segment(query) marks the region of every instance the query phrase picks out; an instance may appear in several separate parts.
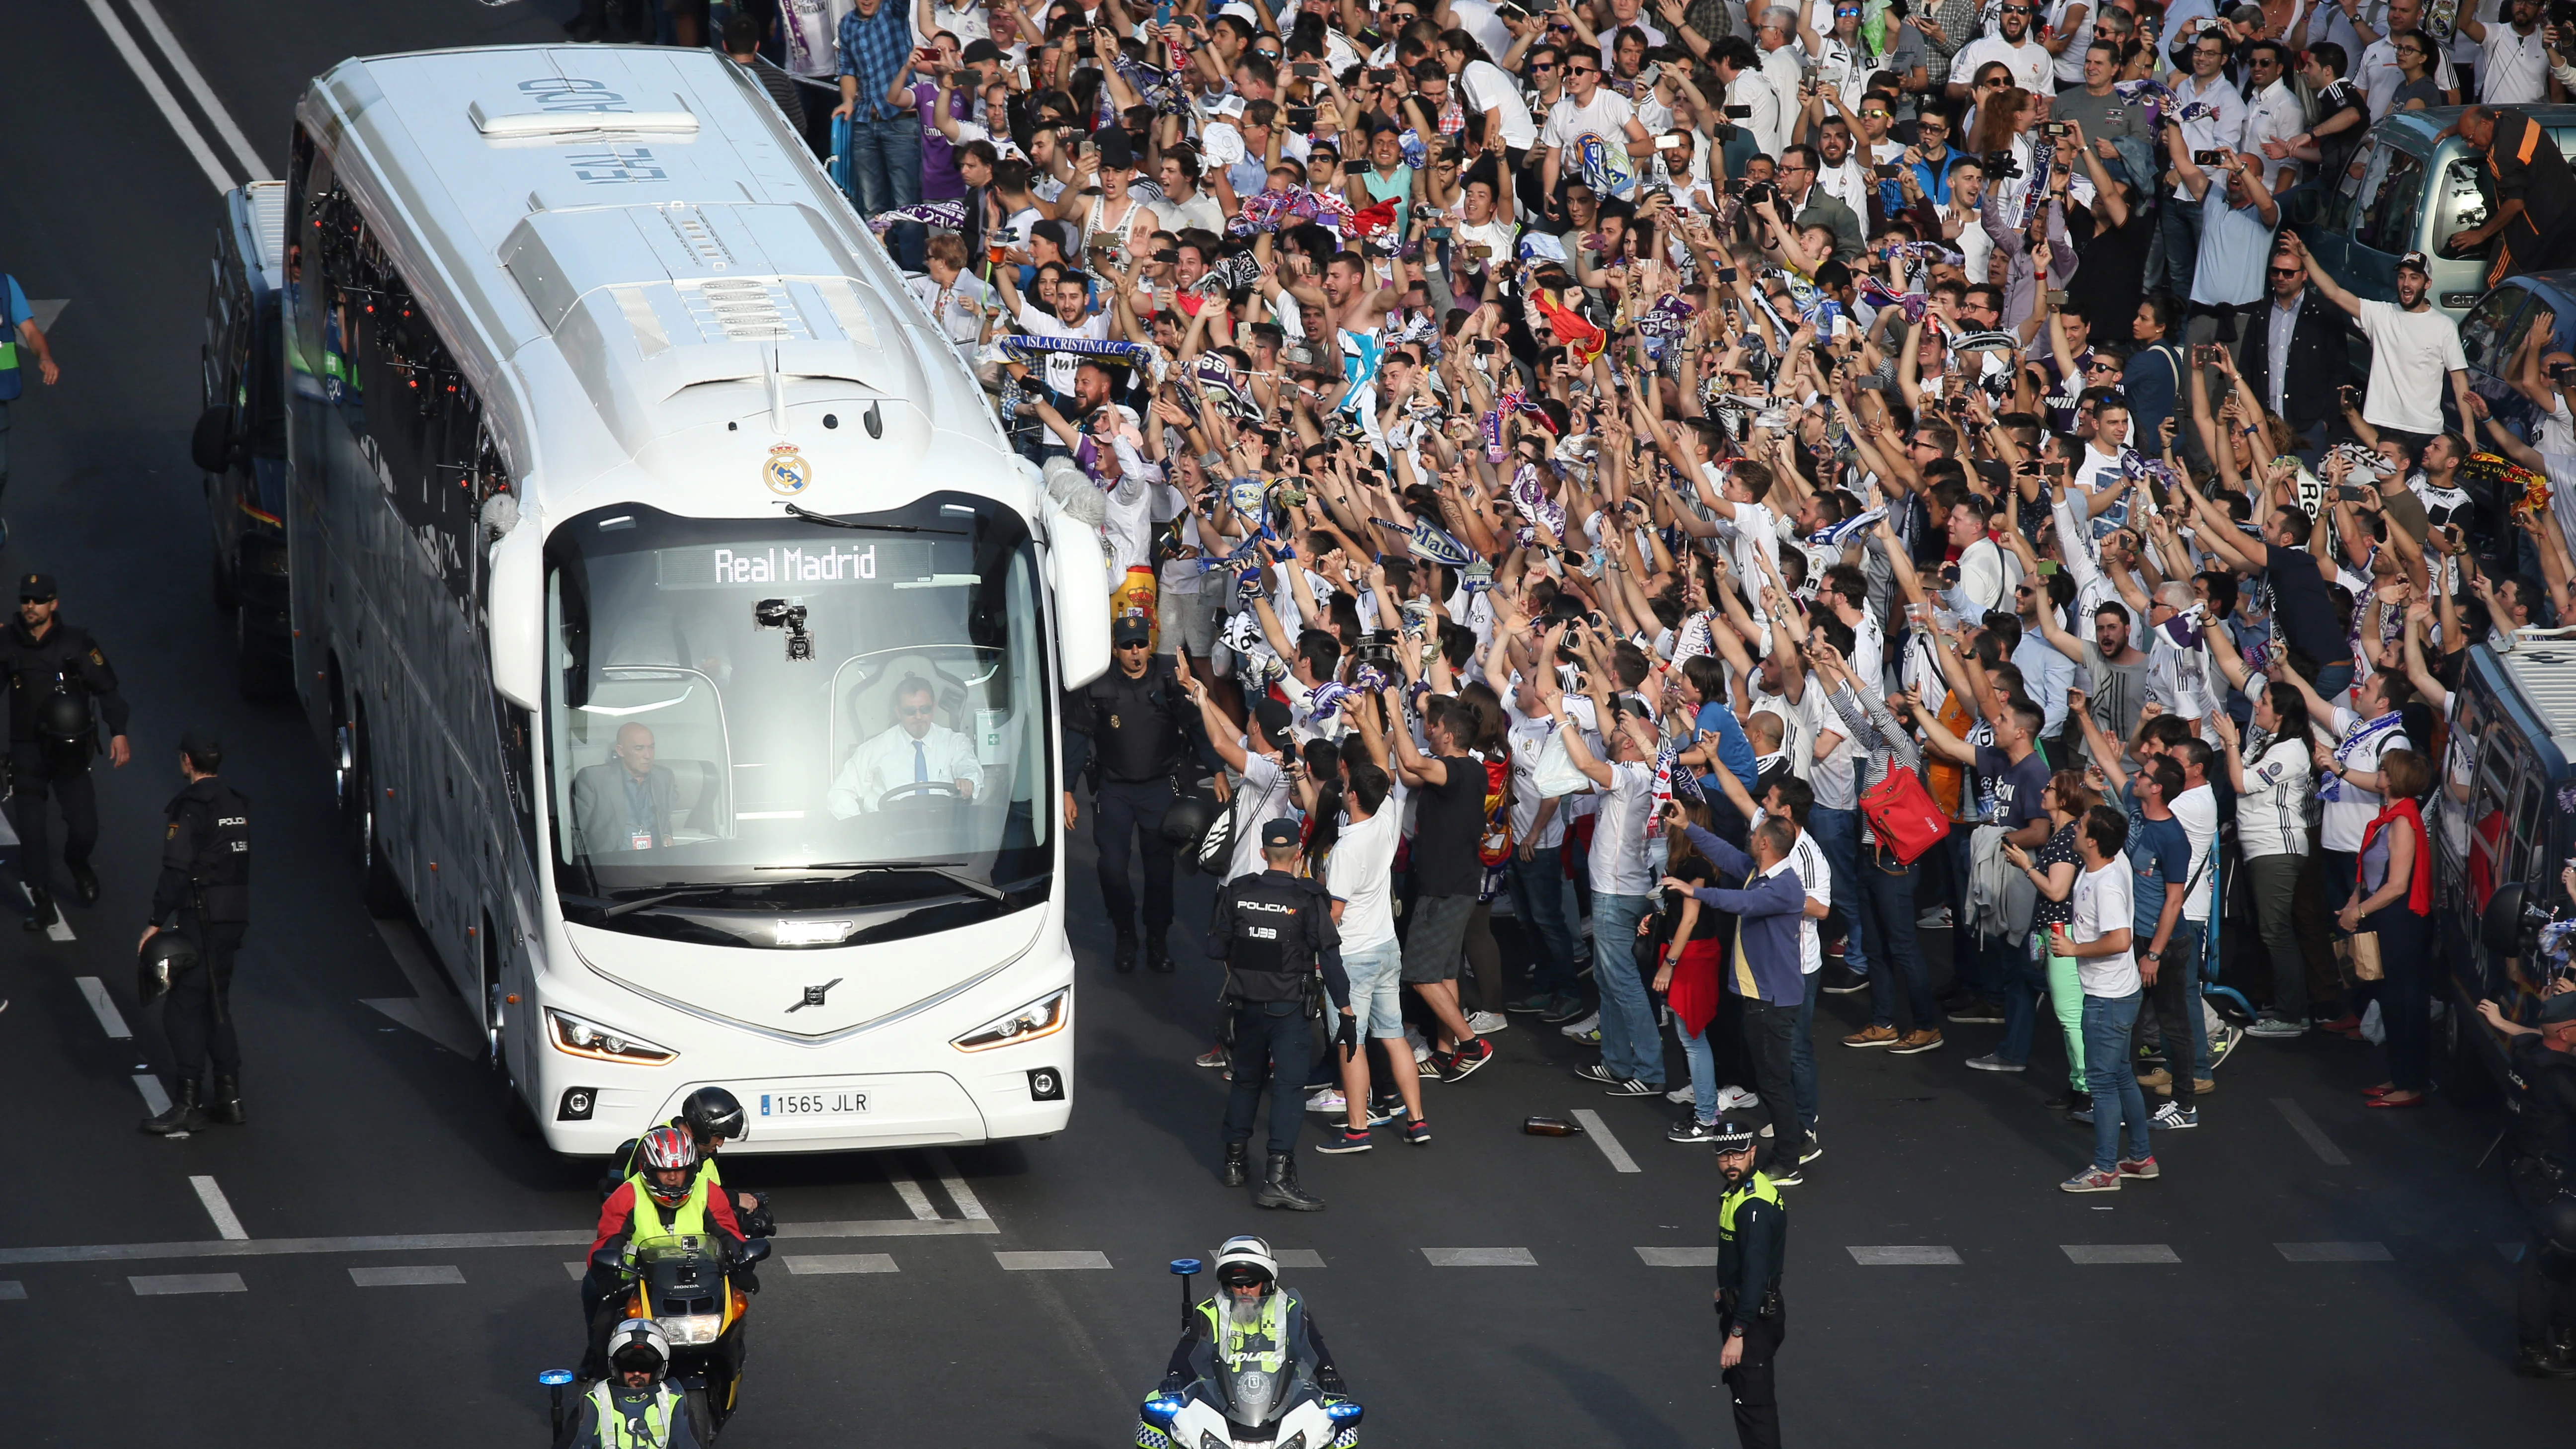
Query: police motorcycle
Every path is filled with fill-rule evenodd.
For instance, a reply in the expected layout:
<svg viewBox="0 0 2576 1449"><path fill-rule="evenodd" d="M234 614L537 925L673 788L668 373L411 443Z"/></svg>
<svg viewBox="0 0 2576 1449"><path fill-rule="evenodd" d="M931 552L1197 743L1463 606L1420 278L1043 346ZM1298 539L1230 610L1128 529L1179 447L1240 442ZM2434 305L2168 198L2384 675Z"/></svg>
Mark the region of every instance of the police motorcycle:
<svg viewBox="0 0 2576 1449"><path fill-rule="evenodd" d="M1300 1301L1277 1285L1276 1263L1263 1239L1246 1236L1231 1239L1220 1248L1217 1269L1219 1292L1203 1305L1190 1303L1190 1278L1205 1268L1200 1259L1174 1259L1169 1270L1181 1278L1186 1371L1177 1363L1160 1387L1141 1404L1136 1449L1355 1449L1363 1406L1343 1395L1340 1379L1328 1360L1312 1363ZM1257 1282L1261 1291L1248 1297L1244 1288Z"/></svg>

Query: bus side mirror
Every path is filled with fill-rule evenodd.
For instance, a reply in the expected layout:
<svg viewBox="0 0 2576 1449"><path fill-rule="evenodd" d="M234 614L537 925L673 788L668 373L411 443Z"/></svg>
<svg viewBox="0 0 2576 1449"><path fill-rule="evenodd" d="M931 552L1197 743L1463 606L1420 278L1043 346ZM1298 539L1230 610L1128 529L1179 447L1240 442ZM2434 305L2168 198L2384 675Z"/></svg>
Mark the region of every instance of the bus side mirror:
<svg viewBox="0 0 2576 1449"><path fill-rule="evenodd" d="M488 582L485 591L486 627L494 689L522 709L540 708L544 624L541 531L524 517L487 552Z"/></svg>
<svg viewBox="0 0 2576 1449"><path fill-rule="evenodd" d="M1111 663L1111 578L1098 526L1072 515L1051 496L1040 496L1047 537L1047 557L1062 687L1076 689L1100 677Z"/></svg>
<svg viewBox="0 0 2576 1449"><path fill-rule="evenodd" d="M2526 885L2516 882L2499 887L2491 897L2481 916L2479 931L2480 943L2489 952L2502 956L2516 955L2520 952Z"/></svg>

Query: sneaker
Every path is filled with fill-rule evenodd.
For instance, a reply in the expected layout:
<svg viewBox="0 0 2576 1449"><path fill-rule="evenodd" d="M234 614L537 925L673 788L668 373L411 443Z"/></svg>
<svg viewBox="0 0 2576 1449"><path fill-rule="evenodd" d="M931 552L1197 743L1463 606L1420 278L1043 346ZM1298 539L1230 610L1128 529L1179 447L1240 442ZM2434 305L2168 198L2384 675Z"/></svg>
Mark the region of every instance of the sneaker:
<svg viewBox="0 0 2576 1449"><path fill-rule="evenodd" d="M1405 1037L1412 1047L1415 1061L1418 1065L1428 1060L1432 1050L1429 1044L1415 1027L1408 1025L1405 1029Z"/></svg>
<svg viewBox="0 0 2576 1449"><path fill-rule="evenodd" d="M1430 1130L1426 1121L1415 1119L1404 1128L1404 1139L1408 1144L1417 1146L1428 1145L1431 1140Z"/></svg>
<svg viewBox="0 0 2576 1449"><path fill-rule="evenodd" d="M1812 1134L1797 1158L1800 1166L1810 1163L1821 1157L1823 1150L1819 1141Z"/></svg>
<svg viewBox="0 0 2576 1449"><path fill-rule="evenodd" d="M2094 1111L2089 1101L2070 1108L2066 1114L2068 1122L2083 1125L2092 1125L2094 1121Z"/></svg>
<svg viewBox="0 0 2576 1449"><path fill-rule="evenodd" d="M1574 1073L1578 1078L1606 1084L1614 1084L1624 1081L1602 1062L1596 1061L1575 1068Z"/></svg>
<svg viewBox="0 0 2576 1449"><path fill-rule="evenodd" d="M2309 1029L2308 1022L2267 1015L2262 1017L2245 1030L2247 1035L2257 1039L2271 1040L2296 1038L2304 1035Z"/></svg>
<svg viewBox="0 0 2576 1449"><path fill-rule="evenodd" d="M1328 1136L1314 1148L1318 1153L1338 1155L1368 1151L1374 1146L1370 1134L1367 1130L1354 1131L1346 1126Z"/></svg>
<svg viewBox="0 0 2576 1449"><path fill-rule="evenodd" d="M2072 1193L2089 1193L2118 1191L2121 1186L2120 1177L2114 1172L2089 1168L2060 1184L2061 1191Z"/></svg>
<svg viewBox="0 0 2576 1449"><path fill-rule="evenodd" d="M1759 1097L1754 1093L1736 1086L1720 1086L1716 1097L1715 1108L1721 1116L1749 1109L1759 1105Z"/></svg>
<svg viewBox="0 0 2576 1449"><path fill-rule="evenodd" d="M2117 1175L2122 1178L2132 1178L2150 1180L2160 1177L2160 1168L2155 1158L2151 1155L2141 1159L2120 1159L2117 1164Z"/></svg>
<svg viewBox="0 0 2576 1449"><path fill-rule="evenodd" d="M1952 911L1947 907L1936 907L1919 914L1917 924L1919 929L1949 929L1953 922Z"/></svg>
<svg viewBox="0 0 2576 1449"><path fill-rule="evenodd" d="M1554 1003L1540 1013L1543 1024L1559 1026L1591 1013L1583 998L1576 994L1568 993L1554 999Z"/></svg>
<svg viewBox="0 0 2576 1449"><path fill-rule="evenodd" d="M1969 1059L1966 1064L1969 1068L1982 1071L2005 1073L2018 1073L2026 1070L2026 1064L2010 1062L1993 1053Z"/></svg>
<svg viewBox="0 0 2576 1449"><path fill-rule="evenodd" d="M1518 1000L1505 1003L1505 1011L1514 1014L1542 1014L1558 1002L1554 993L1539 993Z"/></svg>
<svg viewBox="0 0 2576 1449"><path fill-rule="evenodd" d="M1822 994L1847 995L1859 993L1869 989L1870 983L1868 976L1852 976L1840 982L1821 985Z"/></svg>
<svg viewBox="0 0 2576 1449"><path fill-rule="evenodd" d="M1404 1120L1407 1114L1401 1097L1372 1100L1367 1115L1368 1124L1371 1128Z"/></svg>
<svg viewBox="0 0 2576 1449"><path fill-rule="evenodd" d="M1852 1048L1869 1048L1897 1045L1900 1036L1891 1025L1872 1025L1842 1037L1842 1045Z"/></svg>
<svg viewBox="0 0 2576 1449"><path fill-rule="evenodd" d="M1462 1080L1490 1062L1495 1057L1495 1050L1490 1042L1477 1039L1461 1044L1456 1052L1449 1056L1442 1077L1444 1083Z"/></svg>
<svg viewBox="0 0 2576 1449"><path fill-rule="evenodd" d="M1322 1113L1340 1113L1346 1111L1347 1103L1342 1093L1336 1088L1325 1088L1315 1093L1306 1103L1306 1111Z"/></svg>
<svg viewBox="0 0 2576 1449"><path fill-rule="evenodd" d="M1626 1079L1610 1087L1603 1095L1615 1097L1642 1097L1660 1095L1664 1089L1658 1084L1651 1084L1639 1079Z"/></svg>
<svg viewBox="0 0 2576 1449"><path fill-rule="evenodd" d="M1600 1014L1596 1011L1585 1015L1580 1019L1560 1027L1562 1034L1570 1038L1582 1039L1588 1033L1597 1032Z"/></svg>
<svg viewBox="0 0 2576 1449"><path fill-rule="evenodd" d="M2137 1046L2134 1056L2135 1061L2141 1063L2162 1063L2166 1060L2164 1052L2160 1043L2141 1043Z"/></svg>
<svg viewBox="0 0 2576 1449"><path fill-rule="evenodd" d="M2210 1043L2209 1053L2210 1065L2213 1070L2224 1061L2246 1034L2246 1030L2231 1023L2222 1023L2218 1037Z"/></svg>
<svg viewBox="0 0 2576 1449"><path fill-rule="evenodd" d="M1194 1065L1201 1068L1220 1069L1230 1067L1230 1058L1227 1048L1218 1046L1194 1058Z"/></svg>
<svg viewBox="0 0 2576 1449"><path fill-rule="evenodd" d="M1667 1100L1682 1105L1695 1105L1696 1101L1695 1085L1688 1083L1684 1084L1666 1093Z"/></svg>
<svg viewBox="0 0 2576 1449"><path fill-rule="evenodd" d="M1915 1054L1939 1048L1944 1044L1944 1038L1938 1030L1923 1028L1906 1034L1894 1046L1892 1054L1901 1055Z"/></svg>
<svg viewBox="0 0 2576 1449"><path fill-rule="evenodd" d="M2182 1109L2172 1101L2167 1101L2159 1107L2149 1124L2152 1128L2195 1128L2199 1125L2197 1109Z"/></svg>
<svg viewBox="0 0 2576 1449"><path fill-rule="evenodd" d="M1509 1023L1504 1014L1479 1010L1467 1016L1467 1022L1471 1030L1480 1036L1508 1029Z"/></svg>
<svg viewBox="0 0 2576 1449"><path fill-rule="evenodd" d="M1784 1171L1767 1171L1766 1175L1775 1187L1797 1186L1803 1184L1803 1170L1794 1166Z"/></svg>
<svg viewBox="0 0 2576 1449"><path fill-rule="evenodd" d="M1667 1140L1678 1143L1693 1144L1711 1141L1717 1136L1716 1123L1701 1123L1694 1119L1685 1119L1672 1127L1667 1134Z"/></svg>
<svg viewBox="0 0 2576 1449"><path fill-rule="evenodd" d="M1965 1024L2003 1024L2004 1014L2000 1006L1979 999L1964 1002L1946 1012L1947 1018L1953 1022Z"/></svg>

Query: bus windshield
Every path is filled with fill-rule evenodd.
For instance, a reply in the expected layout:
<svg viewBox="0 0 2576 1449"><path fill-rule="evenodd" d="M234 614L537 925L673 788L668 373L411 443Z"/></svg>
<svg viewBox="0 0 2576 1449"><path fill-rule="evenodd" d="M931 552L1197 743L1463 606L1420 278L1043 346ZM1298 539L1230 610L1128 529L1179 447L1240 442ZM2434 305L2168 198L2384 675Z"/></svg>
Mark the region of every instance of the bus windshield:
<svg viewBox="0 0 2576 1449"><path fill-rule="evenodd" d="M1018 515L987 500L938 493L896 512L848 518L688 519L634 506L594 510L555 529L548 538L546 734L558 885L568 908L635 930L675 891L670 913L834 909L1042 891L1051 872L1049 706L1036 557Z"/></svg>

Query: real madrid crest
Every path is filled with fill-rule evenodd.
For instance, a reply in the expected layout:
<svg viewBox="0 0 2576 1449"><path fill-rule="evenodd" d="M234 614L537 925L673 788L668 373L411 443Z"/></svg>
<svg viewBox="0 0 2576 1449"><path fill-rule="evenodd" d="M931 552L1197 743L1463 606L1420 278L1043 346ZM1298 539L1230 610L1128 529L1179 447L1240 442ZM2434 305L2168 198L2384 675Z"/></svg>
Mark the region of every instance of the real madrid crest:
<svg viewBox="0 0 2576 1449"><path fill-rule="evenodd" d="M793 444L779 444L772 447L763 467L764 480L773 492L785 496L793 496L802 492L810 483L812 475L811 465Z"/></svg>

